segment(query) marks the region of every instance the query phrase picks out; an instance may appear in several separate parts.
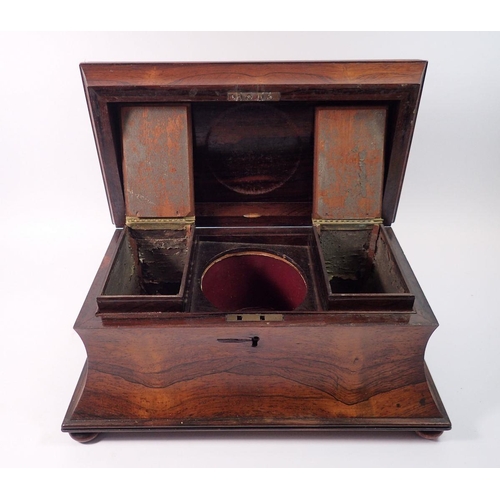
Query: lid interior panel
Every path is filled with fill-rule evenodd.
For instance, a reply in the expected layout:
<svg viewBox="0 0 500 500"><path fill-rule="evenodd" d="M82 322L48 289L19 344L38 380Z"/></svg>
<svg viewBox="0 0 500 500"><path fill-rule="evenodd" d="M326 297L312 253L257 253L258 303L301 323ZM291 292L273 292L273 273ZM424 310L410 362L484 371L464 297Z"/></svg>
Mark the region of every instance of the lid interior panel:
<svg viewBox="0 0 500 500"><path fill-rule="evenodd" d="M354 107L348 108L316 108L314 179L314 217L318 219L356 220L381 218L382 208L382 196L384 181L384 152L386 125L386 109L377 107L363 108Z"/></svg>
<svg viewBox="0 0 500 500"><path fill-rule="evenodd" d="M122 64L90 63L82 64L81 69L106 190L114 224L124 226L126 217L181 217L210 215L214 209L225 215L285 215L330 218L372 218L380 215L388 226L394 221L401 190L427 63L423 61L359 61L353 62L271 63L191 63L187 64L155 63ZM386 108L384 135L377 140L373 174L367 187L375 189L362 203L361 211L338 213L338 208L330 214L328 203L320 207L329 197L349 206L364 188L362 182L347 196L319 196L316 192L324 178L334 191L345 191L350 181L333 182L323 173L314 155L316 110L331 107ZM149 169L132 166L130 148L132 135L138 146L148 126L128 132L122 121L123 109L136 108L173 108L185 115L182 126L173 128L165 114L162 118L175 141L185 146L181 156L156 148L165 137L157 142L148 155L158 156L158 163ZM259 95L267 92L277 96L276 102L267 103L228 102L230 93L246 91ZM358 178L351 158L343 172ZM139 161L145 164L150 160L146 154ZM148 133L154 135L156 126L150 126Z"/></svg>
<svg viewBox="0 0 500 500"><path fill-rule="evenodd" d="M189 106L177 105L175 106L139 106L122 108L123 166L123 176L126 212L127 216L142 218L171 218L193 216L192 169L192 147Z"/></svg>

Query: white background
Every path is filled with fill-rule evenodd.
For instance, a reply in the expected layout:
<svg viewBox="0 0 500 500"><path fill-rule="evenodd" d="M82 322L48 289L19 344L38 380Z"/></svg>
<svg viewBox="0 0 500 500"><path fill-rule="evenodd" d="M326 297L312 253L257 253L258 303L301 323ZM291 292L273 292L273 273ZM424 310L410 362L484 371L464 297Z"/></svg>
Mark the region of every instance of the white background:
<svg viewBox="0 0 500 500"><path fill-rule="evenodd" d="M498 467L500 463L500 337L498 316L500 184L500 35L493 33L132 33L0 34L0 174L2 221L0 232L1 311L0 388L0 425L3 431L0 450L0 466L33 467L237 467ZM78 66L81 61L209 61L407 59L411 57L430 61L395 228L395 232L441 325L429 341L426 359L454 427L435 443L423 440L410 433L256 434L209 434L107 437L93 445L80 445L59 429L86 357L84 347L72 326L113 233Z"/></svg>

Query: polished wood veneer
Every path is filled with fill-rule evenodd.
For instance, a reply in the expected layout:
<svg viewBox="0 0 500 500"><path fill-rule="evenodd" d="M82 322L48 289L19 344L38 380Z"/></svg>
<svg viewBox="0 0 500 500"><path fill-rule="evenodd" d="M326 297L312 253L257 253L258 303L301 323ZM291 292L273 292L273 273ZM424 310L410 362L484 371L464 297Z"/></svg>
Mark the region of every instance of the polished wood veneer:
<svg viewBox="0 0 500 500"><path fill-rule="evenodd" d="M88 442L102 432L212 430L411 430L431 439L452 426L423 359L427 343L438 324L390 226L395 217L426 66L422 61L381 62L166 64L82 64L82 73L110 207L116 230L75 325L89 356L61 427L79 442Z"/></svg>

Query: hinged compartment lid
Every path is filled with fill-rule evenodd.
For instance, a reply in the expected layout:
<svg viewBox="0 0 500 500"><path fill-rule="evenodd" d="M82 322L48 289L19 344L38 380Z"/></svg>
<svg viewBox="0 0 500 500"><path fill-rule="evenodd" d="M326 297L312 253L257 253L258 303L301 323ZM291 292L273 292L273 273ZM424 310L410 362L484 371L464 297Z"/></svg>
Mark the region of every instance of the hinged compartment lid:
<svg viewBox="0 0 500 500"><path fill-rule="evenodd" d="M257 221L266 225L272 218L298 225L304 220L339 221L383 221L386 226L394 221L408 156L426 65L425 61L382 61L374 62L232 63L198 63L82 64L81 69L110 208L115 225L122 227L127 219L167 219L184 223L193 217L221 222L224 218Z"/></svg>

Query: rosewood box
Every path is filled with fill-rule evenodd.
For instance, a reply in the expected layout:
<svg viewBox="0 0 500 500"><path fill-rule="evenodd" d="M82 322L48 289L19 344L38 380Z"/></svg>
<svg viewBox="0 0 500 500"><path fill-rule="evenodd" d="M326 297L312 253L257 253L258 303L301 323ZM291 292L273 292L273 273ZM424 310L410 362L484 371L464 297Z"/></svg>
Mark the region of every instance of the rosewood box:
<svg viewBox="0 0 500 500"><path fill-rule="evenodd" d="M81 71L110 209L116 230L75 325L88 357L61 429L83 443L103 432L222 430L408 430L431 438L452 427L423 359L427 342L438 324L392 230L401 189L426 68L424 61L385 62L81 64Z"/></svg>

